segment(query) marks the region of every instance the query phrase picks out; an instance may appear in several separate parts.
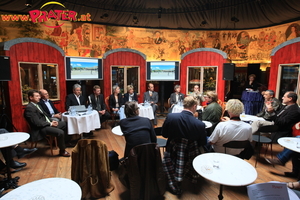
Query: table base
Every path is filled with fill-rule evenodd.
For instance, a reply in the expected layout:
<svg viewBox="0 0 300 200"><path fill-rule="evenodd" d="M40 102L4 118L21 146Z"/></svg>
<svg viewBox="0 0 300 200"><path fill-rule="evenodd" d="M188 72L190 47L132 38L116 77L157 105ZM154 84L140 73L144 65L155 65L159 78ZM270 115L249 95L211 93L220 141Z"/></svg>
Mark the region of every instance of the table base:
<svg viewBox="0 0 300 200"><path fill-rule="evenodd" d="M218 197L219 200L222 200L223 198L222 192L223 190L223 186L224 185L220 184L220 189Z"/></svg>
<svg viewBox="0 0 300 200"><path fill-rule="evenodd" d="M3 182L2 180L0 184L2 189L3 188L6 190L11 188L14 189L18 187L18 182L20 178L20 177L17 176L17 177L9 179L7 178L3 179Z"/></svg>

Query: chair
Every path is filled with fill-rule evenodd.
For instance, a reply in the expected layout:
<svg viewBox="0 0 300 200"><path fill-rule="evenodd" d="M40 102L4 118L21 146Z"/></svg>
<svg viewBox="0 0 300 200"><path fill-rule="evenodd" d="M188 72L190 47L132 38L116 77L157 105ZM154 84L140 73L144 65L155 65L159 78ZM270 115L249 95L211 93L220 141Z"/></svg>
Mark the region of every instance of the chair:
<svg viewBox="0 0 300 200"><path fill-rule="evenodd" d="M46 139L50 147L51 154L53 157L53 141L55 144L55 149L59 148L58 147L57 142L57 137L56 137L52 135L46 135L45 139ZM30 141L31 143L31 148L33 148L33 145L36 149L38 141ZM28 122L27 125L29 130L29 134L31 132L31 128Z"/></svg>
<svg viewBox="0 0 300 200"><path fill-rule="evenodd" d="M165 151L166 147L167 140L162 138L157 138L157 143L159 147L163 149L163 153ZM154 128L154 130L156 134L156 136L161 136L162 127L156 127L158 128Z"/></svg>
<svg viewBox="0 0 300 200"><path fill-rule="evenodd" d="M224 149L225 147L225 153L226 155L226 150L227 148L240 149L244 149L240 154L236 155L238 157L242 159L247 159L249 160L252 156L254 152L253 148L249 140L246 140L242 141L231 141L224 144L223 145Z"/></svg>
<svg viewBox="0 0 300 200"><path fill-rule="evenodd" d="M82 192L82 198L87 199L96 199L104 197L108 195L114 188L112 182L109 161L109 156L106 144L103 141L95 139L80 139L77 144L72 151L71 178L74 181L78 183L81 188Z"/></svg>
<svg viewBox="0 0 300 200"><path fill-rule="evenodd" d="M262 136L261 133L269 133L276 132L278 130L278 126L276 125L266 125L268 126L263 126L258 129L258 135L254 135L252 136L252 140L256 142L258 145L258 152L256 158L255 167L256 167L258 159L259 159L260 155L261 148L261 144L266 144L267 146L265 153L265 157L269 146L270 145L271 152L271 156L273 157L272 146L273 140L265 136Z"/></svg>

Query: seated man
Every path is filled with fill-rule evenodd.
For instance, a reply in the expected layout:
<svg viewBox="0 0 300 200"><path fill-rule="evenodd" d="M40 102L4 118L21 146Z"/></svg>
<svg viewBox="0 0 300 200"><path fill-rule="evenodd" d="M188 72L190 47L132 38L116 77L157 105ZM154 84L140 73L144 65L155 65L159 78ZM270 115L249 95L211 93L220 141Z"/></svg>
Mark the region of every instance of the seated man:
<svg viewBox="0 0 300 200"><path fill-rule="evenodd" d="M272 103L271 104L276 112L279 107L281 103L280 102L277 98L274 97L274 91L272 90L266 90L263 94L265 101L265 103L261 112L256 115L256 116L261 117L262 117L267 120L270 120L271 116L270 115L267 111L266 104Z"/></svg>
<svg viewBox="0 0 300 200"><path fill-rule="evenodd" d="M96 85L93 88L93 94L89 95L88 98L89 102L92 106L93 109L98 111L101 123L105 122L110 116L109 112L106 111L106 106L103 98L103 94L101 94L101 90L100 86Z"/></svg>
<svg viewBox="0 0 300 200"><path fill-rule="evenodd" d="M86 105L86 101L85 97L81 95L81 85L77 84L74 84L73 89L73 93L68 95L67 94L65 105L65 107L66 110L67 112L70 106L82 105Z"/></svg>
<svg viewBox="0 0 300 200"><path fill-rule="evenodd" d="M158 93L154 91L154 87L153 83L149 83L148 86L148 90L150 91L145 92L144 95L144 101L148 101L151 105L153 110L154 118L153 123L155 128L157 125L157 118L155 113L157 109L158 95Z"/></svg>
<svg viewBox="0 0 300 200"><path fill-rule="evenodd" d="M231 118L225 117L223 118L221 122L217 125L215 129L211 135L208 139L208 141L212 146L215 152L224 153L225 153L225 149L222 144L224 144L231 141L242 141L247 140L252 141L252 130L250 125L240 120L240 114L244 111L244 107L242 102L236 99L230 99L226 104L226 109L230 117ZM240 154L243 149L233 149L227 148L226 154L236 155Z"/></svg>
<svg viewBox="0 0 300 200"><path fill-rule="evenodd" d="M163 137L168 138L166 149L164 156L163 162L164 170L167 174L168 184L170 192L180 195L182 193L180 185L184 177L189 178L193 182L197 176L197 174L194 170L192 164L193 159L200 154L199 147L206 144L206 137L205 124L201 121L195 118L194 114L196 111L198 103L198 100L192 96L188 96L184 98L183 104L184 110L180 113L169 113L163 125L162 129L162 133Z"/></svg>
<svg viewBox="0 0 300 200"><path fill-rule="evenodd" d="M125 150L124 157L127 157L131 149L136 146L141 144L152 143L156 143L157 140L156 135L149 119L148 118L140 117L139 114L139 108L136 102L127 102L126 101L124 110L126 117L120 121L120 127L122 131L126 141L126 145Z"/></svg>
<svg viewBox="0 0 300 200"><path fill-rule="evenodd" d="M50 120L47 115L42 109L39 105L38 103L40 100L40 95L38 91L36 90L30 90L28 93L28 98L30 102L26 107L25 109L24 116L26 120L29 124L31 128L31 136L33 140L33 141L37 141L41 139L47 135L52 135L56 137L58 142L58 147L60 148L59 155L65 157L69 157L70 155L65 149L65 135L66 123L63 121L50 121Z"/></svg>
<svg viewBox="0 0 300 200"><path fill-rule="evenodd" d="M210 91L206 93L206 99L208 104L205 108L202 114L202 120L211 122L212 123L212 127L210 129L210 133L213 132L213 131L219 122L220 122L222 114L222 107L217 103L218 99L218 95L214 92Z"/></svg>
<svg viewBox="0 0 300 200"><path fill-rule="evenodd" d="M37 149L38 148L29 149L20 147L19 145L15 145L14 147L10 147L11 149L11 153L10 151L11 156L10 167L14 169L15 169L27 166L26 165L26 163L23 163L13 160L13 157L17 156L18 158L22 158L36 151ZM0 134L4 133L8 133L8 131L6 129L0 128ZM7 166L0 160L0 170ZM3 154L3 158L4 157L6 161L7 159L7 155Z"/></svg>
<svg viewBox="0 0 300 200"><path fill-rule="evenodd" d="M62 116L61 117L61 112L58 111L51 100L49 99L49 95L46 89L40 89L39 93L40 93L41 98L39 103L42 108L47 114L49 118L52 118L52 120L60 121Z"/></svg>
<svg viewBox="0 0 300 200"><path fill-rule="evenodd" d="M297 95L296 93L292 91L287 91L282 98L282 104L279 109L276 112L275 109L272 105L270 101L265 103L266 107L266 111L270 117L270 121L255 121L251 124L252 128L252 132L254 135L258 131L259 127L269 125L277 125L279 130L271 135L272 140L276 142L278 138L286 136L291 136L292 129L293 125L297 123L299 121L300 117L300 109L296 102L297 102Z"/></svg>

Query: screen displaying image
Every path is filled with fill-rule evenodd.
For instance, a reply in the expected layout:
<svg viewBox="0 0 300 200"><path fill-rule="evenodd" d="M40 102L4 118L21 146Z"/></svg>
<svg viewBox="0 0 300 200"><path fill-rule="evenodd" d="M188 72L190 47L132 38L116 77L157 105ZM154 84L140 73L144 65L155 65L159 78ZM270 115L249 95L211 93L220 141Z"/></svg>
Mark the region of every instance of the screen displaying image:
<svg viewBox="0 0 300 200"><path fill-rule="evenodd" d="M71 57L67 57L66 59L66 63L67 79L75 80L79 80L98 79L102 79L102 61L101 59L93 58L89 58Z"/></svg>
<svg viewBox="0 0 300 200"><path fill-rule="evenodd" d="M98 59L92 59L76 58L72 58L70 59L71 71L71 79L75 79L80 78L80 79L84 78L89 79L98 79Z"/></svg>
<svg viewBox="0 0 300 200"><path fill-rule="evenodd" d="M147 67L147 80L154 80L161 81L165 80L166 81L170 81L179 80L178 76L179 72L179 62L173 61L155 61L151 62L148 62Z"/></svg>

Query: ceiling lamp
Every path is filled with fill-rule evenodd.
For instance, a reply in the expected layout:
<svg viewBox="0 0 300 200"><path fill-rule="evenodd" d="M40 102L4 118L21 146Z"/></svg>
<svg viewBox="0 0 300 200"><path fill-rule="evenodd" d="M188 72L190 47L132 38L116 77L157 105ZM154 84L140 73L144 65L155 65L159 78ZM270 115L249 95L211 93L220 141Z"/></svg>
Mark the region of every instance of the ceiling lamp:
<svg viewBox="0 0 300 200"><path fill-rule="evenodd" d="M133 16L133 20L131 21L135 24L139 24L137 23L139 22L137 16Z"/></svg>
<svg viewBox="0 0 300 200"><path fill-rule="evenodd" d="M33 1L34 0L26 0L25 6L28 7L32 7Z"/></svg>
<svg viewBox="0 0 300 200"><path fill-rule="evenodd" d="M104 20L108 18L108 14L106 13L105 13L99 17L101 18L99 19Z"/></svg>
<svg viewBox="0 0 300 200"><path fill-rule="evenodd" d="M201 22L200 27L205 27L205 26L207 23L207 21L205 20Z"/></svg>
<svg viewBox="0 0 300 200"><path fill-rule="evenodd" d="M234 16L231 18L231 21L235 23L239 22L239 19Z"/></svg>

